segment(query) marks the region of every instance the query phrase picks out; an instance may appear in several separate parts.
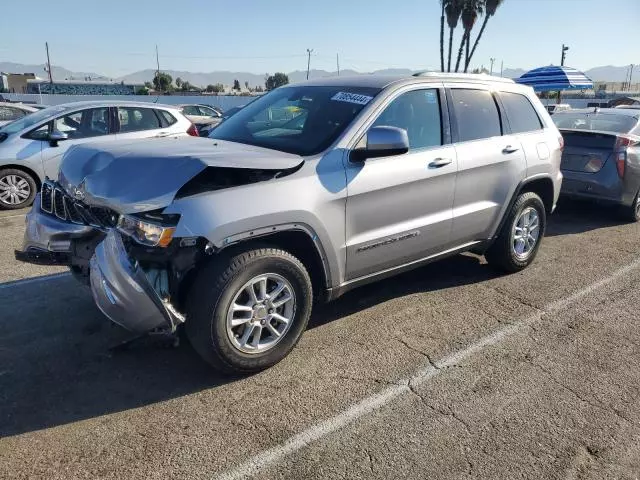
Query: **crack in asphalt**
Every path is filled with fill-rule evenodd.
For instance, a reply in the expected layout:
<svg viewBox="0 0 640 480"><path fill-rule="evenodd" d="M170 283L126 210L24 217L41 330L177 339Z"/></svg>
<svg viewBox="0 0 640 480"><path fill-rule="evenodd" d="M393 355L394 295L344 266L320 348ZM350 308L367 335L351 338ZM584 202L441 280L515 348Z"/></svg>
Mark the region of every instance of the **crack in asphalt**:
<svg viewBox="0 0 640 480"><path fill-rule="evenodd" d="M400 337L392 337L397 341L403 345L407 348L425 357L430 365L435 369L439 370L442 368L433 361L429 354L411 345Z"/></svg>
<svg viewBox="0 0 640 480"><path fill-rule="evenodd" d="M608 407L596 400L592 401L586 398L574 389L565 384L556 378L550 370L537 363L530 359L524 358L525 363L527 363L545 373L552 381L554 383L563 389L569 392L580 401L605 412L611 413L626 423L633 426L633 422L622 415L619 411L612 407Z"/></svg>

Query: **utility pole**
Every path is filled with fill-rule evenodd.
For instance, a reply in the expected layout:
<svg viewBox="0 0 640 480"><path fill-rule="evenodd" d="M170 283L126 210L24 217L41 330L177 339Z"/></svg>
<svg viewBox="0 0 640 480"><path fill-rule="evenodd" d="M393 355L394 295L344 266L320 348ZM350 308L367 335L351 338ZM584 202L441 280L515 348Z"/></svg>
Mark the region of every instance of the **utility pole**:
<svg viewBox="0 0 640 480"><path fill-rule="evenodd" d="M308 59L308 63L306 79L308 80L309 79L310 65L310 60L311 54L313 51L313 49L308 49L307 47Z"/></svg>
<svg viewBox="0 0 640 480"><path fill-rule="evenodd" d="M46 51L47 59L47 70L48 72L50 85L53 86L53 81L49 53L48 42L45 42ZM52 94L53 92L53 88L51 92Z"/></svg>
<svg viewBox="0 0 640 480"><path fill-rule="evenodd" d="M337 52L336 56L337 70L337 74L339 77L340 73L339 56L339 55Z"/></svg>
<svg viewBox="0 0 640 480"><path fill-rule="evenodd" d="M496 59L494 58L490 58L491 65L490 68L490 75L494 74L493 73L493 69L494 63Z"/></svg>
<svg viewBox="0 0 640 480"><path fill-rule="evenodd" d="M631 64L630 72L629 77L629 89L627 90L631 91L632 79L633 72L634 66L634 64Z"/></svg>
<svg viewBox="0 0 640 480"><path fill-rule="evenodd" d="M566 56L566 51L570 50L569 49L569 47L562 44L562 51L561 62L561 66L564 66L564 64Z"/></svg>
<svg viewBox="0 0 640 480"><path fill-rule="evenodd" d="M503 67L504 63L505 62L501 61L501 66L500 77L503 77Z"/></svg>
<svg viewBox="0 0 640 480"><path fill-rule="evenodd" d="M157 43L155 47L156 53L156 57L157 67L156 76L158 79L157 83L158 85L158 89L160 86L160 82L159 78L160 72L159 57L158 52L158 48Z"/></svg>

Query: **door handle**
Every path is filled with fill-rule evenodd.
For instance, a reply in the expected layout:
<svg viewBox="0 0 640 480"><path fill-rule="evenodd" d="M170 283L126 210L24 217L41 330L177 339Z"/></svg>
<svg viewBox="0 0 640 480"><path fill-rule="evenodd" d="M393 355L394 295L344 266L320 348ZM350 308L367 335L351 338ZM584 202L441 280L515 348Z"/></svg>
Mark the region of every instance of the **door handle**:
<svg viewBox="0 0 640 480"><path fill-rule="evenodd" d="M439 168L449 164L452 163L452 159L448 158L436 158L430 163L428 164L429 168Z"/></svg>
<svg viewBox="0 0 640 480"><path fill-rule="evenodd" d="M163 137L170 136L171 134L171 132L160 132L155 136L158 137Z"/></svg>
<svg viewBox="0 0 640 480"><path fill-rule="evenodd" d="M510 146L512 145L507 145L507 146L503 148L502 153L505 154L510 154L515 152L519 150L519 148L515 147Z"/></svg>

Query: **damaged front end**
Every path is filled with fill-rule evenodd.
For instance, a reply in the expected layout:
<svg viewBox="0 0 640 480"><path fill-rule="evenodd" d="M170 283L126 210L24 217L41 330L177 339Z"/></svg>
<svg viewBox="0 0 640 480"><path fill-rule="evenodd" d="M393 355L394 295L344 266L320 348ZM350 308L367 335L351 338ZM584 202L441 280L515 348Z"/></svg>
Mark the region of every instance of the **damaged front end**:
<svg viewBox="0 0 640 480"><path fill-rule="evenodd" d="M121 145L103 149L92 146L76 146L69 150L62 162L58 182L45 181L27 220L23 249L15 253L16 259L30 263L68 266L77 278L90 285L95 304L109 319L127 329L138 333L155 332L174 332L185 320L186 294L198 268L215 250L203 232L194 232L174 238L182 215L164 213L174 200L237 186L266 181L293 173L300 168L302 158L291 155L270 158L273 154L261 149L238 148L224 143L210 145L156 140L150 144Z"/></svg>

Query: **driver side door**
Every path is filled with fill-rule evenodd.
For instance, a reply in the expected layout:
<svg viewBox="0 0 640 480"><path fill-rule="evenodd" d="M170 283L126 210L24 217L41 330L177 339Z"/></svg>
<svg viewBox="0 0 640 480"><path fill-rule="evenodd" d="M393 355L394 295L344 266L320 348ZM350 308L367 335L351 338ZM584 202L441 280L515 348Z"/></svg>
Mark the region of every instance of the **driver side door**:
<svg viewBox="0 0 640 480"><path fill-rule="evenodd" d="M451 144L444 91L437 88L414 88L393 97L371 126L392 126L407 130L410 148L407 154L369 159L363 162L346 161L347 177L346 232L347 252L346 281L351 280L417 261L449 248L452 224L452 215L457 167L456 151Z"/></svg>

